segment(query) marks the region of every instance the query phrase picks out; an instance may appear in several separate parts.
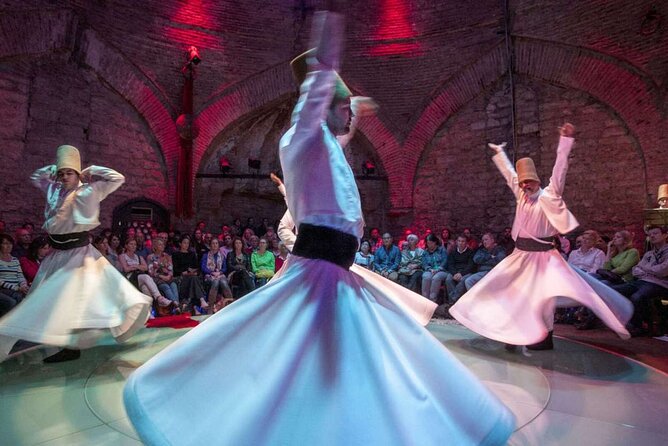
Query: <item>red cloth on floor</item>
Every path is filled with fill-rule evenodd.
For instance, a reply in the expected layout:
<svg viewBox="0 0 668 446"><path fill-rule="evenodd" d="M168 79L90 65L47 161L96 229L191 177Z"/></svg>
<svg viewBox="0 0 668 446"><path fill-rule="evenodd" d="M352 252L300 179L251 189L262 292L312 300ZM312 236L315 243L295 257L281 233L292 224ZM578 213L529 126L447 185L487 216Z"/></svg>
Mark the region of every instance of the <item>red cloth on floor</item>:
<svg viewBox="0 0 668 446"><path fill-rule="evenodd" d="M167 327L177 329L197 326L199 323L198 321L191 319L190 314L180 314L182 315L177 315L160 317L148 320L146 324L146 328L156 328Z"/></svg>

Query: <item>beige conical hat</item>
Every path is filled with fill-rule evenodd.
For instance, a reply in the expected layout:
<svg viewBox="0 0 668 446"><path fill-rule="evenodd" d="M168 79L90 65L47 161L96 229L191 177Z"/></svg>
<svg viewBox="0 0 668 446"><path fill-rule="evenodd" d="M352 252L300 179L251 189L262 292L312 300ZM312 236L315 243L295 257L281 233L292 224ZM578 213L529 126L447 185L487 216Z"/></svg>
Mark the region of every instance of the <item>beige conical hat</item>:
<svg viewBox="0 0 668 446"><path fill-rule="evenodd" d="M658 195L657 200L660 200L664 198L668 198L668 183L666 184L661 184L659 187L658 191Z"/></svg>
<svg viewBox="0 0 668 446"><path fill-rule="evenodd" d="M518 176L518 182L529 180L540 182L540 178L538 177L534 163L531 158L525 157L517 160L516 165L516 169Z"/></svg>
<svg viewBox="0 0 668 446"><path fill-rule="evenodd" d="M294 78L299 85L302 84L308 71L307 59L310 57L315 57L316 49L314 48L301 54L293 59L290 63ZM335 96L336 99L345 99L351 97L352 93L340 76L337 74Z"/></svg>
<svg viewBox="0 0 668 446"><path fill-rule="evenodd" d="M81 165L80 154L77 148L73 146L69 145L63 145L57 148L57 152L56 171L67 168L74 170L80 174L81 172Z"/></svg>

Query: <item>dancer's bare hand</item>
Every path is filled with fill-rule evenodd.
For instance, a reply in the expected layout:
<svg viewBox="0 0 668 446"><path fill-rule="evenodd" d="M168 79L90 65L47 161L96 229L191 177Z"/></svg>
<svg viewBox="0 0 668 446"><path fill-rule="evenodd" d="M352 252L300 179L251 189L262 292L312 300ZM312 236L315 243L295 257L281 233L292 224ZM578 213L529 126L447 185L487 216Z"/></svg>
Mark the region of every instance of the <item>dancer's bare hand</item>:
<svg viewBox="0 0 668 446"><path fill-rule="evenodd" d="M488 143L488 146L496 152L494 153L500 153L503 151L507 144L507 142L503 142L499 144Z"/></svg>
<svg viewBox="0 0 668 446"><path fill-rule="evenodd" d="M351 110L355 116L360 117L365 117L372 116L376 114L379 108L378 104L370 97L359 96L351 97Z"/></svg>
<svg viewBox="0 0 668 446"><path fill-rule="evenodd" d="M283 183L282 181L275 173L271 172L270 174L270 178L272 182L274 182L277 186L281 186Z"/></svg>
<svg viewBox="0 0 668 446"><path fill-rule="evenodd" d="M571 124L567 122L563 126L559 127L560 133L561 136L568 137L573 137L575 131L575 127Z"/></svg>

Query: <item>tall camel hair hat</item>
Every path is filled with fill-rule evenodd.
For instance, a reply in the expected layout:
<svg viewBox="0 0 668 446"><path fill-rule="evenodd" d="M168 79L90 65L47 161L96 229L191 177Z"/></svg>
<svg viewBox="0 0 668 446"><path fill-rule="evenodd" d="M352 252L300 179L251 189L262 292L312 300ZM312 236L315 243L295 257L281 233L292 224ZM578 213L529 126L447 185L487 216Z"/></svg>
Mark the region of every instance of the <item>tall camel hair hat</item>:
<svg viewBox="0 0 668 446"><path fill-rule="evenodd" d="M79 175L81 172L81 163L80 154L77 148L73 146L69 145L63 145L57 148L56 172L62 169L70 169L75 170Z"/></svg>
<svg viewBox="0 0 668 446"><path fill-rule="evenodd" d="M658 193L657 200L660 200L664 198L668 198L668 183L664 184L661 184L658 189Z"/></svg>
<svg viewBox="0 0 668 446"><path fill-rule="evenodd" d="M537 174L534 162L531 158L525 157L517 160L516 165L516 169L518 176L518 182L529 180L540 182L540 179Z"/></svg>
<svg viewBox="0 0 668 446"><path fill-rule="evenodd" d="M293 76L298 84L301 85L306 77L308 70L307 58L311 57L315 58L316 51L315 47L301 54L293 59L290 64L293 74ZM351 91L342 79L337 72L336 77L335 94L334 99L346 99L351 97L352 93Z"/></svg>

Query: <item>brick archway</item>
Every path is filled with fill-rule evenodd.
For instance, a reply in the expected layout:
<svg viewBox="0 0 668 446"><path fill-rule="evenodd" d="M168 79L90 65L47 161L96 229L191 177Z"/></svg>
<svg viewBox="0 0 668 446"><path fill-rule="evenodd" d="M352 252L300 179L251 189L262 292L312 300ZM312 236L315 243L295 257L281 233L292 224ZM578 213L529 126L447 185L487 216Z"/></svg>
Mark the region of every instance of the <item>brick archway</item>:
<svg viewBox="0 0 668 446"><path fill-rule="evenodd" d="M625 63L610 56L576 47L524 38L516 38L516 70L520 74L559 86L580 90L592 96L610 108L622 119L632 135L638 140L646 165L648 189L661 183L664 174L658 150L648 152L647 148L658 147L662 138L660 125L665 121L660 110L661 102L659 89L647 76ZM396 209L411 209L417 164L425 149L439 128L468 102L500 79L507 71L505 54L500 46L446 82L435 94L433 100L426 105L401 149L403 153L403 171L401 177L390 177L392 207Z"/></svg>
<svg viewBox="0 0 668 446"><path fill-rule="evenodd" d="M134 108L146 122L161 149L167 169L165 173L167 182L165 186L167 199L170 205L174 203L175 177L174 173L180 145L173 118L173 113L160 93L139 70L135 67L118 51L101 40L95 31L82 25L77 14L71 8L57 10L39 10L18 12L0 17L0 33L7 38L0 51L0 58L23 57L37 57L52 53L71 53Z"/></svg>

